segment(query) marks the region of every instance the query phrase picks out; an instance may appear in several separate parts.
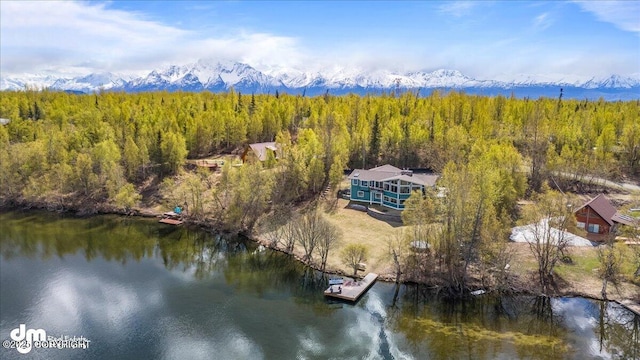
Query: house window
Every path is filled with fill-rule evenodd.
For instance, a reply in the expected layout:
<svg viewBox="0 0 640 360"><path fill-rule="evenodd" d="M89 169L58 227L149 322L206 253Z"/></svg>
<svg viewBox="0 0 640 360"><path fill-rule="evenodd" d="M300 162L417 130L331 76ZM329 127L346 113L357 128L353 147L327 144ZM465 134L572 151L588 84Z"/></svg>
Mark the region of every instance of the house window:
<svg viewBox="0 0 640 360"><path fill-rule="evenodd" d="M398 192L398 188L397 185L392 185L391 188L391 192L397 193Z"/></svg>
<svg viewBox="0 0 640 360"><path fill-rule="evenodd" d="M586 230L590 233L599 233L599 225L597 224L589 224L588 226L588 230Z"/></svg>
<svg viewBox="0 0 640 360"><path fill-rule="evenodd" d="M362 198L364 197L364 191L357 191L357 197Z"/></svg>
<svg viewBox="0 0 640 360"><path fill-rule="evenodd" d="M368 181L361 181L361 186L364 187L368 187Z"/></svg>
<svg viewBox="0 0 640 360"><path fill-rule="evenodd" d="M387 191L389 190L389 185L388 183L384 183L384 190Z"/></svg>
<svg viewBox="0 0 640 360"><path fill-rule="evenodd" d="M583 222L577 222L577 227L581 229L585 229L585 225L587 225Z"/></svg>
<svg viewBox="0 0 640 360"><path fill-rule="evenodd" d="M379 193L374 193L374 199L376 200L380 200L381 198L381 194Z"/></svg>
<svg viewBox="0 0 640 360"><path fill-rule="evenodd" d="M411 193L410 192L410 187L406 187L402 186L400 190L401 190L400 193L407 194Z"/></svg>
<svg viewBox="0 0 640 360"><path fill-rule="evenodd" d="M357 179L353 179L352 181L352 185L357 186L358 186L359 182L359 180Z"/></svg>

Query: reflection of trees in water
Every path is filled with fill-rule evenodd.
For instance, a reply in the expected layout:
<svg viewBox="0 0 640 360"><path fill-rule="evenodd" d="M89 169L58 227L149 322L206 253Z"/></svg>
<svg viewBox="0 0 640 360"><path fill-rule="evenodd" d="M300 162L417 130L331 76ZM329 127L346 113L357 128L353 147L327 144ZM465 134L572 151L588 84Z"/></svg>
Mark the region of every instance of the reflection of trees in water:
<svg viewBox="0 0 640 360"><path fill-rule="evenodd" d="M193 271L195 279L202 279L206 278L215 271L222 271L227 265L227 256L231 254L244 253L247 249L244 239L240 239L235 237L227 237L220 234L213 234L197 229L184 228L171 237L159 237L156 249L156 256L161 258L165 267L170 270L179 269L183 271Z"/></svg>
<svg viewBox="0 0 640 360"><path fill-rule="evenodd" d="M495 297L487 295L463 300L452 300L440 297L418 285L406 286L400 301L402 305L394 312L390 311L389 321L391 326L404 334L416 353L426 353L431 358L490 358L505 357L541 359L562 359L569 355L565 332L559 325L561 319L554 314L549 299L540 299L529 297Z"/></svg>
<svg viewBox="0 0 640 360"><path fill-rule="evenodd" d="M531 333L546 334L554 336L558 334L558 329L560 329L562 325L562 316L553 312L552 298L545 296L536 296L534 297L522 297L518 298L522 309L530 309L529 312L533 316L529 317L528 328Z"/></svg>
<svg viewBox="0 0 640 360"><path fill-rule="evenodd" d="M227 281L246 291L264 293L270 289L286 290L295 295L307 297L311 294L322 300L322 291L327 282L323 274L300 265L287 255L269 250L257 251L257 245L246 238L214 234L198 229L168 226L147 220L115 216L100 216L83 219L38 212L26 214L8 213L0 215L0 254L6 259L20 256L33 257L44 259L82 254L88 261L98 258L125 263L155 256L160 259L165 267L170 270L192 271L196 279L203 279L216 272L223 273Z"/></svg>
<svg viewBox="0 0 640 360"><path fill-rule="evenodd" d="M82 254L88 262L99 257L123 263L132 260L139 260L152 254L156 242L155 238L148 236L148 222L135 223L124 217L107 216L84 219L58 216L54 214L42 213L35 213L27 215L16 213L3 214L0 223L0 252L5 259L17 256L38 257L42 259L48 259L54 257L62 258L74 254Z"/></svg>
<svg viewBox="0 0 640 360"><path fill-rule="evenodd" d="M311 299L315 301L322 298L322 291L326 288L327 280L325 275L311 268L301 265L289 255L267 249L263 251L249 251L239 256L228 258L228 266L223 273L227 282L234 285L243 291L254 292L261 296L266 296L267 292L278 293L289 293L300 299Z"/></svg>
<svg viewBox="0 0 640 360"><path fill-rule="evenodd" d="M167 226L151 221L114 216L100 216L84 219L69 217L63 217L47 213L37 213L26 215L15 213L1 214L0 223L0 252L3 258L7 259L18 256L37 257L45 260L55 256L62 258L82 253L87 261L98 258L125 263L155 256L162 259L164 266L169 270L180 269L186 271L195 268L195 276L200 279L224 265L226 257L220 253L230 254L247 252L247 240L233 237L229 238L196 229Z"/></svg>
<svg viewBox="0 0 640 360"><path fill-rule="evenodd" d="M613 359L640 359L640 316L633 313L612 302L600 302L599 310L598 325L595 330L598 336L600 351L605 350L612 354Z"/></svg>
<svg viewBox="0 0 640 360"><path fill-rule="evenodd" d="M562 359L579 354L590 356L589 349L571 347L569 339L574 336L584 336L579 331L589 331L600 342L601 352L611 354L614 359L640 359L640 317L612 302L594 302L584 299L556 299L547 297L513 296L494 297L485 295L461 301L452 301L438 296L417 285L405 286L400 298L391 305L388 318L392 327L404 334L416 353L425 352L432 358L488 358L505 357L539 359ZM567 309L584 306L587 301L589 305L576 316L599 321L593 329L574 329Z"/></svg>

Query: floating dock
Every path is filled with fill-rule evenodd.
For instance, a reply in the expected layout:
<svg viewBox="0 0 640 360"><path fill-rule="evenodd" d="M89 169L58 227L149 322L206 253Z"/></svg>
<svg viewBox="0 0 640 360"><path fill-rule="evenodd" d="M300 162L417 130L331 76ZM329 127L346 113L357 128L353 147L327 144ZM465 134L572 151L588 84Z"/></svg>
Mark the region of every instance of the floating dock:
<svg viewBox="0 0 640 360"><path fill-rule="evenodd" d="M180 225L184 222L181 220L174 219L168 218L163 218L158 221L161 223L172 225Z"/></svg>
<svg viewBox="0 0 640 360"><path fill-rule="evenodd" d="M373 285L379 275L374 273L368 273L362 280L356 281L346 281L341 285L331 285L328 289L324 291L324 296L346 300L355 302Z"/></svg>
<svg viewBox="0 0 640 360"><path fill-rule="evenodd" d="M181 225L183 222L180 214L173 211L171 211L163 214L161 219L158 221L161 223L172 225Z"/></svg>

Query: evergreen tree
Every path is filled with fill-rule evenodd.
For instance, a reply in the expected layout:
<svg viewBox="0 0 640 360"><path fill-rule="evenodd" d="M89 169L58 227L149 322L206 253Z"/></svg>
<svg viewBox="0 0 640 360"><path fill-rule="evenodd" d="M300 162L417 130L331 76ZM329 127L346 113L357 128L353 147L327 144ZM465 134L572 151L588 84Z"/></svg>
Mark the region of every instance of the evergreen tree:
<svg viewBox="0 0 640 360"><path fill-rule="evenodd" d="M370 158L370 165L378 165L378 159L380 151L380 122L378 114L376 112L372 126L371 133L369 148Z"/></svg>

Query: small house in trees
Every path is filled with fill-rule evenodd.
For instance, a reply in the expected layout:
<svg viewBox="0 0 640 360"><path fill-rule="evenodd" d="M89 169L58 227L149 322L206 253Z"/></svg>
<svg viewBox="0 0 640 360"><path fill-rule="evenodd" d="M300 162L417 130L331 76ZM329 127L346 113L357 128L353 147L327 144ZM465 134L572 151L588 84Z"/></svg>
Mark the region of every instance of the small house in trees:
<svg viewBox="0 0 640 360"><path fill-rule="evenodd" d="M246 146L241 157L243 163L250 161L255 161L255 160L263 162L267 160L269 156L273 156L274 160L278 158L276 143L274 142L264 142L262 143L258 143L250 144Z"/></svg>
<svg viewBox="0 0 640 360"><path fill-rule="evenodd" d="M415 174L410 170L403 170L391 165L383 165L369 170L357 169L353 170L349 177L351 183L350 190L350 200L360 202L371 204L377 204L394 209L400 210L404 209L404 204L414 190L424 192L427 187L434 187L439 175L431 174Z"/></svg>
<svg viewBox="0 0 640 360"><path fill-rule="evenodd" d="M598 235L602 235L615 232L620 224L625 225L632 225L633 219L628 216L620 214L607 198L602 193L587 202L575 211L577 226L587 231L589 237L598 239Z"/></svg>

